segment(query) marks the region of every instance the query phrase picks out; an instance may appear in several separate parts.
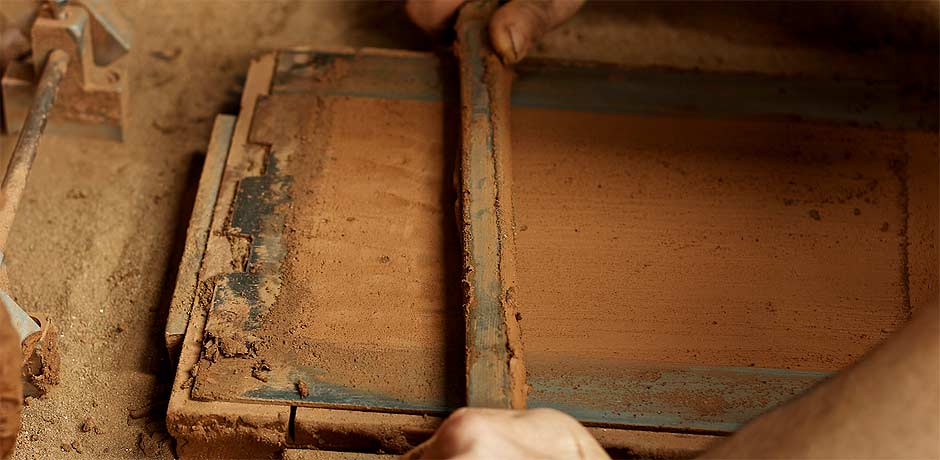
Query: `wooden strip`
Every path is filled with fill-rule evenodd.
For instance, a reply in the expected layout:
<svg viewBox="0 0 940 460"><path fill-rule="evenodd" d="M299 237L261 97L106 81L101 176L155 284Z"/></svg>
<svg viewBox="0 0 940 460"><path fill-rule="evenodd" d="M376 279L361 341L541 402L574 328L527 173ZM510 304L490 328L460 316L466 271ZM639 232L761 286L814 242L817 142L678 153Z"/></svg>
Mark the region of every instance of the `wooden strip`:
<svg viewBox="0 0 940 460"><path fill-rule="evenodd" d="M236 117L228 115L220 115L216 117L204 162L197 192L188 228L187 235L165 331L166 345L173 359L179 354L180 342L185 332L196 296L198 277L209 235L213 209L216 203L234 129Z"/></svg>
<svg viewBox="0 0 940 460"><path fill-rule="evenodd" d="M938 127L937 98L931 88L900 87L897 82L853 79L832 80L806 77L724 72L707 72L661 68L629 67L600 63L528 58L513 68L512 106L519 107L629 114L645 116L681 116L718 119L784 120L908 130L935 133ZM434 54L409 53L398 56L378 50L362 50L355 52L306 50L285 52L295 64L278 71L271 93L295 93L387 99L438 100L442 98L442 84L449 75L446 65ZM326 73L332 78L316 78Z"/></svg>
<svg viewBox="0 0 940 460"><path fill-rule="evenodd" d="M444 418L399 414L380 414L348 410L297 408L293 421L292 439L285 453L285 458L306 459L301 453L312 449L334 451L382 452L388 454L401 454L409 451L430 437ZM718 436L650 431L617 429L587 426L588 430L606 450L617 458L689 458L706 449L708 445L722 437Z"/></svg>
<svg viewBox="0 0 940 460"><path fill-rule="evenodd" d="M206 257L200 271L200 280L207 280L215 276L230 272L236 264L233 258L228 237L225 232L227 221L239 181L246 176L256 175L262 164L264 148L250 143L248 138L254 118L254 114L258 99L269 94L276 63L276 53L270 53L252 60L242 96L239 115L236 122L229 152L228 164L223 178L213 216L211 231L207 246Z"/></svg>
<svg viewBox="0 0 940 460"><path fill-rule="evenodd" d="M291 446L323 450L371 452L381 452L399 454L409 451L431 436L444 418L418 415L375 413L357 411L301 407L296 409L293 421L292 440Z"/></svg>
<svg viewBox="0 0 940 460"><path fill-rule="evenodd" d="M461 99L461 167L462 185L461 210L466 299L466 344L467 404L474 407L525 408L525 374L521 353L521 338L512 298L514 278L513 233L510 190L508 117L510 74L490 49L485 31L490 12L497 2L470 2L462 8L458 18L456 52L460 65Z"/></svg>
<svg viewBox="0 0 940 460"><path fill-rule="evenodd" d="M242 98L240 114L236 123L225 171L214 207L211 230L204 259L200 268L199 285L180 352L178 365L167 411L167 429L176 440L178 453L181 458L206 458L210 453L217 457L266 458L281 450L287 441L290 408L286 406L244 404L214 401L210 402L196 401L190 398L193 379L198 373L198 361L201 353L207 310L203 307L208 304L213 290L202 288L214 284L217 274L232 270L232 257L225 235L221 233L228 215L238 181L250 168L251 159L247 138L257 98L268 93L274 70L275 54L267 54L252 61Z"/></svg>

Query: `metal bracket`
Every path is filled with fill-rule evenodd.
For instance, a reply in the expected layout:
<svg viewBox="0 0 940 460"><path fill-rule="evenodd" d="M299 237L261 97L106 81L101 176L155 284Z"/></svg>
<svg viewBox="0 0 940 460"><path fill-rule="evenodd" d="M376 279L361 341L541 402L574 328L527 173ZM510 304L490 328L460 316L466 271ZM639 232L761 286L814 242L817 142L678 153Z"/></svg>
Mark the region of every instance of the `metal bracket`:
<svg viewBox="0 0 940 460"><path fill-rule="evenodd" d="M122 139L128 99L127 74L114 61L127 52L130 45L129 32L126 22L102 0L81 0L78 6L59 6L53 14L38 16L32 28L32 66L21 62L14 62L9 65L2 79L3 110L6 132L13 133L18 131L32 102L37 78L50 52L55 49L61 49L69 55L72 63L60 89L59 99L51 116L53 125L79 123L105 137Z"/></svg>

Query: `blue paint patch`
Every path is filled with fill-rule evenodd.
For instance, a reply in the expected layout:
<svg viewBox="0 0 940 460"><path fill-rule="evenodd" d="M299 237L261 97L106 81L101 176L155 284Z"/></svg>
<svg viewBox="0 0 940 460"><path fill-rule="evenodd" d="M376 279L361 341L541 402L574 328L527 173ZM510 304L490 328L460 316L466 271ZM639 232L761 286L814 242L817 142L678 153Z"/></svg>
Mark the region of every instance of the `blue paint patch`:
<svg viewBox="0 0 940 460"><path fill-rule="evenodd" d="M556 408L574 416L584 423L607 426L625 426L672 430L715 432L731 432L753 418L805 391L830 374L823 372L792 371L787 369L694 366L689 367L641 365L632 367L611 365L611 371L606 377L598 377L582 369L567 371L564 379L530 374L529 381L531 388L528 406Z"/></svg>
<svg viewBox="0 0 940 460"><path fill-rule="evenodd" d="M449 412L456 409L426 402L402 400L388 395L352 388L337 384L311 378L303 380L308 386L310 394L305 398L301 398L295 388L288 389L266 385L244 393L243 398L297 403L301 405L380 411L425 414L440 414Z"/></svg>

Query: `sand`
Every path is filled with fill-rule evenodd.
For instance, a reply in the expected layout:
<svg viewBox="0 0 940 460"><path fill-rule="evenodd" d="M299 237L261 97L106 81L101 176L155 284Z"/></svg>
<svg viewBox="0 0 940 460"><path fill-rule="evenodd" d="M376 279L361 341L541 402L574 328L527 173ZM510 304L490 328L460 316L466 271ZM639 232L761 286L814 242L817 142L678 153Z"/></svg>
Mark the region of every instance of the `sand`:
<svg viewBox="0 0 940 460"><path fill-rule="evenodd" d="M96 458L172 458L172 443L162 424L172 377L164 346L163 329L191 201L195 190L201 153L206 149L214 115L235 112L249 60L268 48L314 43L325 45L363 45L412 48L426 46L420 32L405 28L389 32L376 26L390 22L407 24L395 7L375 7L369 12L353 4L288 1L253 3L227 9L222 2L117 2L116 7L135 21L135 48L124 60L129 69L131 113L124 143L54 134L44 138L5 252L13 296L24 308L51 314L61 333L62 383L45 398L28 401L23 413L23 428L17 440L15 459ZM0 149L5 160L14 144L14 138L0 135ZM91 417L100 429L84 432L80 429L86 417ZM84 453L63 451L75 441ZM17 0L4 0L3 13L14 7Z"/></svg>
<svg viewBox="0 0 940 460"><path fill-rule="evenodd" d="M288 251L282 273L284 281L281 294L264 319L262 338L268 345L260 356L271 361L291 357L290 365L320 370L325 381L413 401L431 401L440 406L459 404L463 397L462 386L449 384L462 370L462 307L459 281L459 247L454 210L452 142L445 142L446 119L442 103L369 99L331 98L317 101L279 96L278 115L312 106L300 122L305 127L286 172L294 177L291 206L285 236Z"/></svg>
<svg viewBox="0 0 940 460"><path fill-rule="evenodd" d="M646 362L834 371L852 362L905 321L910 314L906 241L909 235L936 235L936 221L908 229L906 204L908 155L931 155L928 145L913 146L903 133L789 123L720 121L517 110L513 113L514 194L516 202L519 288L517 295L528 352ZM937 272L935 260L922 270Z"/></svg>

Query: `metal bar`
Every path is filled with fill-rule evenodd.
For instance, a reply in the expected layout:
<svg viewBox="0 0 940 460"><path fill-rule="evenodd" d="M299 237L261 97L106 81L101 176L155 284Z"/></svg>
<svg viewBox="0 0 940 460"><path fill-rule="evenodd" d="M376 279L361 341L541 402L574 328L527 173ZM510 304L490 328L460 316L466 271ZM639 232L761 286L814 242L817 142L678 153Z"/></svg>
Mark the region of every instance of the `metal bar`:
<svg viewBox="0 0 940 460"><path fill-rule="evenodd" d="M461 90L461 209L465 290L467 404L472 407L521 408L525 407L525 374L521 353L521 337L512 298L514 279L513 235L508 126L510 74L491 49L486 31L489 18L496 5L494 0L467 3L461 8L456 26L457 36L456 53L458 58Z"/></svg>
<svg viewBox="0 0 940 460"><path fill-rule="evenodd" d="M20 132L0 189L0 248L5 248L18 206L25 188L28 176L37 153L40 139L44 131L61 82L68 69L70 55L60 50L53 50L49 55L41 76L32 105Z"/></svg>

